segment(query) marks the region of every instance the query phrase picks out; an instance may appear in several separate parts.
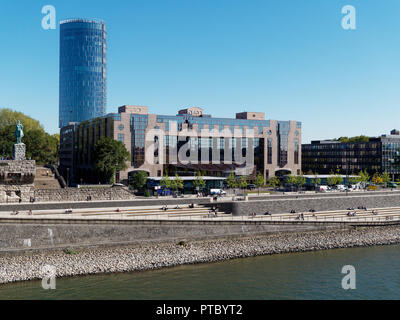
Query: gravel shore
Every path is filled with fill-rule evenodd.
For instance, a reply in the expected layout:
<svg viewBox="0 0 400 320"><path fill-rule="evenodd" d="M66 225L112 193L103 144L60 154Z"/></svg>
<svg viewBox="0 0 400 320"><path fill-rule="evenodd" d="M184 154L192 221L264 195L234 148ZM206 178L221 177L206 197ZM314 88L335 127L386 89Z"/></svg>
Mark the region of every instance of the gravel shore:
<svg viewBox="0 0 400 320"><path fill-rule="evenodd" d="M297 233L284 233L245 238L223 239L182 243L158 243L130 246L111 247L65 251L52 251L0 256L0 283L39 279L43 278L43 267L47 265L54 266L56 271L56 277L61 277L78 275L146 270L168 267L184 264L189 264L211 262L243 257L283 253L363 246L393 244L400 243L400 226L359 228L355 230L337 230Z"/></svg>

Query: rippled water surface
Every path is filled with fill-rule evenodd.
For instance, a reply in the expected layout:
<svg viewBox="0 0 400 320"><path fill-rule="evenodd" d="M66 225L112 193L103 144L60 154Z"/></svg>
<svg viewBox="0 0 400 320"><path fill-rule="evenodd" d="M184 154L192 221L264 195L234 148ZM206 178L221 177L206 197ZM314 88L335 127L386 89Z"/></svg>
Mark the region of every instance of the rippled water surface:
<svg viewBox="0 0 400 320"><path fill-rule="evenodd" d="M286 254L240 259L216 263L181 266L162 270L116 274L87 276L56 279L56 290L43 290L40 281L23 282L14 284L0 285L0 299L398 299L400 295L400 245L363 248L341 249L311 252ZM356 290L345 290L340 286L344 276L341 272L343 265L353 265L356 270Z"/></svg>

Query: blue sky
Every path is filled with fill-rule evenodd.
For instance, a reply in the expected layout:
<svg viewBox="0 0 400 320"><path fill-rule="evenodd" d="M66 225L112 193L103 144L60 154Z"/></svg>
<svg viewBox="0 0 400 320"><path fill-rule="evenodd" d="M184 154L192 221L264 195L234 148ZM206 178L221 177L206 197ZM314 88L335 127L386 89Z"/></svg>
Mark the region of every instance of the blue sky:
<svg viewBox="0 0 400 320"><path fill-rule="evenodd" d="M116 112L118 106L126 104L147 105L151 113L176 114L178 109L189 106L201 106L208 113L220 117L234 117L235 111L264 111L268 119L303 121L303 143L311 140L364 134L375 136L400 127L400 0L348 0L344 1L330 0L170 0L114 1L74 0L20 1L2 0L0 7L0 106L13 108L40 120L48 132L58 132L58 92L59 26L54 30L42 30L41 25L42 15L41 10L44 5L53 5L56 9L57 21L74 17L99 18L106 21L108 30L108 112ZM357 15L357 30L344 30L341 26L343 5L354 5Z"/></svg>

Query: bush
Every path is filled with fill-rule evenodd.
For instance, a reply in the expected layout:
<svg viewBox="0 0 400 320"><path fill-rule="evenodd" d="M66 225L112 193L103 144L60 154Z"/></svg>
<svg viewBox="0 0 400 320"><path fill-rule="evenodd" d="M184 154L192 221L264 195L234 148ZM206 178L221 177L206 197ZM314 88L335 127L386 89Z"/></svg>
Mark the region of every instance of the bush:
<svg viewBox="0 0 400 320"><path fill-rule="evenodd" d="M71 254L74 255L79 253L76 251L74 251L70 249L65 249L62 251L66 254Z"/></svg>
<svg viewBox="0 0 400 320"><path fill-rule="evenodd" d="M146 197L150 197L150 192L147 190L145 190L144 195Z"/></svg>
<svg viewBox="0 0 400 320"><path fill-rule="evenodd" d="M185 241L181 241L177 244L180 246L182 246L186 247L188 245Z"/></svg>

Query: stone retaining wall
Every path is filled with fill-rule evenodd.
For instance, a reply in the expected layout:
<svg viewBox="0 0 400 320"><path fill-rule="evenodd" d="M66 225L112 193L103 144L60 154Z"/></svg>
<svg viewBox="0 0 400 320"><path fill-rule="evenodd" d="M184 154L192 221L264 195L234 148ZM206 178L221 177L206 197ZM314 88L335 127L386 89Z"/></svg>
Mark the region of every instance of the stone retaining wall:
<svg viewBox="0 0 400 320"><path fill-rule="evenodd" d="M90 196L92 201L103 200L129 200L135 198L134 194L125 188L123 187L113 187L109 188L73 188L57 189L39 190L35 191L35 202L53 202L57 201L61 202L72 201L87 201Z"/></svg>
<svg viewBox="0 0 400 320"><path fill-rule="evenodd" d="M9 160L0 160L0 203L17 203L20 201L25 202L29 202L30 198L34 195L34 188L33 184L35 176L36 168L35 161L31 160L23 160L19 161Z"/></svg>
<svg viewBox="0 0 400 320"><path fill-rule="evenodd" d="M343 223L317 223L307 222L285 223L255 222L247 221L243 222L211 221L189 221L185 222L151 221L140 221L136 220L116 222L99 221L95 224L92 220L85 223L72 220L68 223L60 221L54 223L43 221L34 222L20 220L19 223L0 223L0 252L6 252L21 249L47 249L77 246L81 247L99 245L138 243L144 243L150 241L172 241L214 238L257 235L284 232L296 232L335 229L345 229L351 227Z"/></svg>
<svg viewBox="0 0 400 320"><path fill-rule="evenodd" d="M400 194L396 193L374 194L369 193L365 195L363 194L359 195L337 196L305 198L301 197L297 198L270 200L265 200L233 202L232 205L232 215L249 215L250 213L263 214L267 211L271 213L288 213L292 210L299 212L306 212L312 209L319 211L344 210L351 207L356 208L360 206L364 206L368 208L397 207L400 207Z"/></svg>

